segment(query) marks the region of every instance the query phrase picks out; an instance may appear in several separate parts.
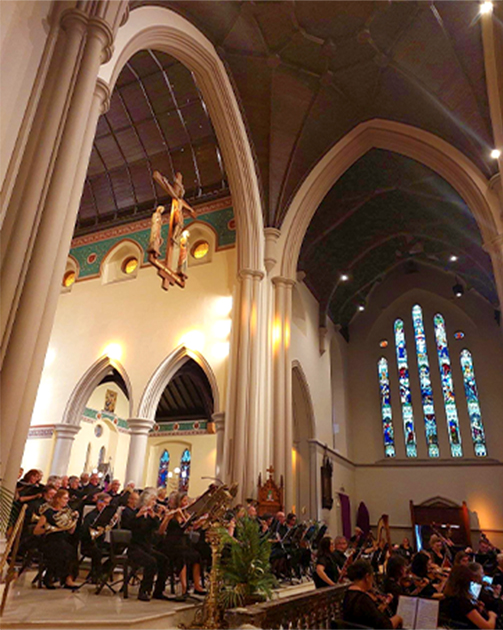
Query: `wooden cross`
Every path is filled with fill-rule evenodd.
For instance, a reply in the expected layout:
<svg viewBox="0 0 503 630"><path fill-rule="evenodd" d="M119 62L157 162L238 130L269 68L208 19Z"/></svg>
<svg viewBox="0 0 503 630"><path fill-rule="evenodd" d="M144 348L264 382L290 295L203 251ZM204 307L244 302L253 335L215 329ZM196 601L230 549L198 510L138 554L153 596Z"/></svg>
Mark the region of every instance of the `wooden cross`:
<svg viewBox="0 0 503 630"><path fill-rule="evenodd" d="M275 470L272 464L271 464L269 468L265 471L268 472L270 477L272 478L273 474L275 471Z"/></svg>
<svg viewBox="0 0 503 630"><path fill-rule="evenodd" d="M173 186L167 178L156 170L152 176L162 189L172 197L165 261L160 261L160 249L162 241L161 235L163 206L158 206L152 217L151 233L148 249L148 261L157 268L157 273L163 279L162 288L168 290L170 286L176 284L183 288L187 279L186 268L188 252L188 232L183 227L184 217L183 210L187 211L192 218L196 219L196 214L192 207L183 199L185 192L181 173L177 172ZM173 255L175 251L177 256L176 267L173 269Z"/></svg>

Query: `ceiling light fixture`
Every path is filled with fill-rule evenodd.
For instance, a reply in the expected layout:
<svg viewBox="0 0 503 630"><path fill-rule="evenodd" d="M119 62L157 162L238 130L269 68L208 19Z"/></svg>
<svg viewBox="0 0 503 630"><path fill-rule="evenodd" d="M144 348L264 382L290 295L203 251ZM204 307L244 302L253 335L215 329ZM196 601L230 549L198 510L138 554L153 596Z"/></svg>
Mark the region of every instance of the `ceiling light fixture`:
<svg viewBox="0 0 503 630"><path fill-rule="evenodd" d="M462 284L458 282L455 283L452 288L454 294L456 298L460 298L463 296L464 292L464 288Z"/></svg>
<svg viewBox="0 0 503 630"><path fill-rule="evenodd" d="M489 1L485 1L480 4L479 11L480 14L483 15L491 14L493 11L493 2Z"/></svg>
<svg viewBox="0 0 503 630"><path fill-rule="evenodd" d="M365 305L363 304L359 304L358 307L358 311L363 312L365 309Z"/></svg>
<svg viewBox="0 0 503 630"><path fill-rule="evenodd" d="M501 155L501 151L498 149L493 149L490 154L491 158L495 159L499 159Z"/></svg>
<svg viewBox="0 0 503 630"><path fill-rule="evenodd" d="M341 274L340 279L343 282L345 282L349 280L349 276L346 274Z"/></svg>
<svg viewBox="0 0 503 630"><path fill-rule="evenodd" d="M451 255L449 259L451 263L452 262L456 262L458 260L458 256L454 255Z"/></svg>

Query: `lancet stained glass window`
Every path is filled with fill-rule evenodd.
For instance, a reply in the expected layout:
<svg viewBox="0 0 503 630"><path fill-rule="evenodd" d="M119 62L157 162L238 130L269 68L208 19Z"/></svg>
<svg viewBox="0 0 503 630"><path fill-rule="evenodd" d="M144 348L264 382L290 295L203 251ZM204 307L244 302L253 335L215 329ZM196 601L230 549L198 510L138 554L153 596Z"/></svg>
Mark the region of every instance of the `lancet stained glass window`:
<svg viewBox="0 0 503 630"><path fill-rule="evenodd" d="M465 393L468 412L470 420L472 440L474 445L475 456L482 457L487 455L484 429L482 421L480 406L471 353L466 348L460 352L460 359L463 376Z"/></svg>
<svg viewBox="0 0 503 630"><path fill-rule="evenodd" d="M182 454L180 462L180 469L179 490L186 492L188 489L190 473L191 455L189 449L185 449Z"/></svg>
<svg viewBox="0 0 503 630"><path fill-rule="evenodd" d="M439 457L440 453L438 442L438 434L430 372L422 310L419 305L415 305L412 310L412 315L415 337L421 395L428 453L429 457Z"/></svg>
<svg viewBox="0 0 503 630"><path fill-rule="evenodd" d="M379 384L380 389L381 411L383 427L383 432L385 451L385 457L395 457L396 454L394 440L394 434L392 420L392 415L390 395L388 361L383 357L378 362Z"/></svg>
<svg viewBox="0 0 503 630"><path fill-rule="evenodd" d="M158 472L157 487L166 487L167 483L170 459L169 452L165 449L162 454L159 460L159 467Z"/></svg>
<svg viewBox="0 0 503 630"><path fill-rule="evenodd" d="M450 357L448 347L445 321L442 315L438 313L434 316L434 324L436 343L442 386L445 409L446 413L451 453L453 457L462 457L463 453L459 423L455 399Z"/></svg>
<svg viewBox="0 0 503 630"><path fill-rule="evenodd" d="M414 420L409 378L408 359L407 355L403 320L397 319L394 324L395 340L396 351L399 379L400 393L405 441L406 455L409 457L417 457L417 447L416 436L414 426Z"/></svg>

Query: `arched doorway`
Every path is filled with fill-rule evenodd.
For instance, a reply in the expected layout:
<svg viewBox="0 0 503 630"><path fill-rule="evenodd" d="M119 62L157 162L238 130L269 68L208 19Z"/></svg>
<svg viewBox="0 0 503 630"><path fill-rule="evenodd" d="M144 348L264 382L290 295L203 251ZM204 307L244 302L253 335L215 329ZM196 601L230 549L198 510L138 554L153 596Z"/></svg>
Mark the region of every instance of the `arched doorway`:
<svg viewBox="0 0 503 630"><path fill-rule="evenodd" d="M292 398L293 420L293 472L295 511L301 521L313 517L315 513L312 504L312 483L316 480L312 479L310 455L310 440L314 438L314 418L309 388L301 366L296 360L292 368Z"/></svg>
<svg viewBox="0 0 503 630"><path fill-rule="evenodd" d="M167 382L160 396L155 412L155 423L153 432L149 435L147 485L157 486L162 478L162 485L169 492L179 490L189 492L191 496L197 496L204 491L215 474L216 454L216 437L213 430L214 397L211 383L202 367L192 358L186 356L186 360L182 363ZM169 460L169 467L165 464Z"/></svg>

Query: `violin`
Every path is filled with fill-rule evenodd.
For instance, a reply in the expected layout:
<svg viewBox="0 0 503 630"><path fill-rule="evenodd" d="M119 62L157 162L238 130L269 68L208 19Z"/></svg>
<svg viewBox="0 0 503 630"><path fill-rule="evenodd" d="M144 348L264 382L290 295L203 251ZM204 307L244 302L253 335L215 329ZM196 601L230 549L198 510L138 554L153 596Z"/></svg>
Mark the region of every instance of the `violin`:
<svg viewBox="0 0 503 630"><path fill-rule="evenodd" d="M384 594L374 587L369 591L367 593L373 600L376 604L379 610L389 615L390 617L393 616L393 612L390 608L390 605L393 600L393 595L389 594Z"/></svg>

